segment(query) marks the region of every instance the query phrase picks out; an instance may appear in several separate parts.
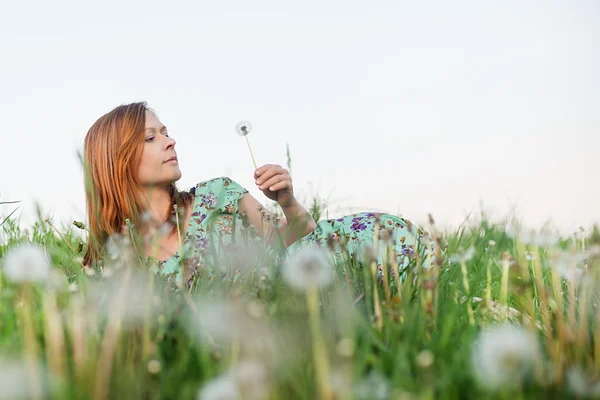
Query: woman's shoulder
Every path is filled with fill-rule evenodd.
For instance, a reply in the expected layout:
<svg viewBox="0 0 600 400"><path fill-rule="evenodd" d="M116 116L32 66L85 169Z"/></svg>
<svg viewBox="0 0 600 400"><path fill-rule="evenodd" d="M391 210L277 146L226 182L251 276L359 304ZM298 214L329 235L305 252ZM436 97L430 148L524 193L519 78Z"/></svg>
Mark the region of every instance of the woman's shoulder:
<svg viewBox="0 0 600 400"><path fill-rule="evenodd" d="M193 188L190 191L197 200L196 203L197 204L208 209L215 208L226 208L228 209L238 201L244 194L248 193L248 191L229 177L223 176L200 182Z"/></svg>
<svg viewBox="0 0 600 400"><path fill-rule="evenodd" d="M239 185L239 184L229 177L225 176L222 176L206 180L198 183L189 191L197 196L202 193L213 191L223 190L234 190L241 189L246 190Z"/></svg>

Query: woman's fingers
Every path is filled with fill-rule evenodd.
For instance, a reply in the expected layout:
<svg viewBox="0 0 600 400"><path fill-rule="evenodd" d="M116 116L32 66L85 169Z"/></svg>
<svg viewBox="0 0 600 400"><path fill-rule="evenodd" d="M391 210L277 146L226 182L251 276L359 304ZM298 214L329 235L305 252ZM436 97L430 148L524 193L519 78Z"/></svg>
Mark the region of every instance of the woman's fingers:
<svg viewBox="0 0 600 400"><path fill-rule="evenodd" d="M275 189L272 189L275 185L283 182L287 182L289 177L285 175L279 174L278 174L269 179L260 185L259 189L262 190L266 190L268 189L272 191Z"/></svg>
<svg viewBox="0 0 600 400"><path fill-rule="evenodd" d="M256 184L260 185L260 189L263 190L269 187L273 184L279 182L280 180L279 178L273 182L272 179L276 178L281 176L281 179L285 179L289 178L289 172L285 169L280 166L276 165L272 165L268 168L261 171L263 171L256 180ZM259 171L260 169L256 170Z"/></svg>
<svg viewBox="0 0 600 400"><path fill-rule="evenodd" d="M287 180L280 182L275 184L268 189L275 192L276 191L289 188L291 187L291 182Z"/></svg>

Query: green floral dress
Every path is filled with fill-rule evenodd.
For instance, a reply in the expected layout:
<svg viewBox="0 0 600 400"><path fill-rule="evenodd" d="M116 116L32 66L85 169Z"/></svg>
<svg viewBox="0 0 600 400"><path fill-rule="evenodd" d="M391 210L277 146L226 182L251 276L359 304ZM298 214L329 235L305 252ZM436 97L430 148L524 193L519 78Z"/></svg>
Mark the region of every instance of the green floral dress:
<svg viewBox="0 0 600 400"><path fill-rule="evenodd" d="M194 196L192 215L185 233L182 238L182 257L179 251L167 260L156 261L157 271L179 279L183 265L191 275L206 261L216 266L221 259L243 247L260 246L268 251L271 246L265 245L266 241L258 236L247 222L238 212L238 200L248 191L229 178L221 177L199 183L190 191ZM432 247L423 231L402 218L382 213L361 212L334 219L328 219L319 221L315 230L297 241L287 248L287 253L298 251L306 244L328 246L336 260L341 261L350 254L355 257L362 257L364 248L373 246L374 233L378 228L379 246L377 255L380 277L382 273L381 265L390 254L390 244L400 273L414 261L416 252L425 255L422 251L431 252Z"/></svg>

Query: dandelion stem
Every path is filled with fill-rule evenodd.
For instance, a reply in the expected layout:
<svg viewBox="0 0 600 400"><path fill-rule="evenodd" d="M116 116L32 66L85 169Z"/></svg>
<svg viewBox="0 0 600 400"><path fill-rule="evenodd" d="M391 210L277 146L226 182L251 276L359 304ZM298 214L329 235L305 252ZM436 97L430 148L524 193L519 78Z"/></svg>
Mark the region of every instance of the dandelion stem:
<svg viewBox="0 0 600 400"><path fill-rule="evenodd" d="M502 317L503 320L506 321L508 314L508 286L510 262L508 255L505 255L502 260L502 275L501 282L500 303L504 308L504 314Z"/></svg>
<svg viewBox="0 0 600 400"><path fill-rule="evenodd" d="M248 137L247 133L246 135L244 135L250 153L253 163L255 169L257 169L257 165L251 148Z"/></svg>
<svg viewBox="0 0 600 400"><path fill-rule="evenodd" d="M63 331L61 316L57 307L56 298L53 292L49 291L44 295L43 304L45 322L46 336L46 351L47 359L54 375L60 378L65 378L66 373L64 336Z"/></svg>
<svg viewBox="0 0 600 400"><path fill-rule="evenodd" d="M23 321L24 336L27 366L29 375L29 382L31 386L31 395L33 399L43 399L41 376L38 364L38 352L39 354L38 344L35 337L35 330L32 316L31 303L33 301L32 294L32 288L29 283L25 283L22 292L22 301L21 314Z"/></svg>
<svg viewBox="0 0 600 400"><path fill-rule="evenodd" d="M325 351L326 350L320 327L319 296L318 289L314 286L308 287L306 298L309 315L310 326L313 340L313 357L315 365L316 378L320 396L319 398L327 400L333 399L332 392L329 382L329 367L327 357Z"/></svg>
<svg viewBox="0 0 600 400"><path fill-rule="evenodd" d="M475 323L473 311L471 301L469 284L468 280L466 264L464 260L461 260L461 270L463 278L463 284L465 292L467 299L466 303L467 305L468 320L470 325L474 325Z"/></svg>

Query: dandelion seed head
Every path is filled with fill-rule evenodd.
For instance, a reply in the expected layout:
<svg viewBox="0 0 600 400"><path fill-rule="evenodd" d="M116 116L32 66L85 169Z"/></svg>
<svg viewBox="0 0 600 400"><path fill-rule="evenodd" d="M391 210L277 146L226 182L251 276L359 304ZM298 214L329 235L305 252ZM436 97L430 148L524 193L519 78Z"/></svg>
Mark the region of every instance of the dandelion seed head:
<svg viewBox="0 0 600 400"><path fill-rule="evenodd" d="M161 364L158 360L152 359L154 360L150 360L147 365L147 369L149 373L155 375L159 373L160 373L162 366L161 368Z"/></svg>
<svg viewBox="0 0 600 400"><path fill-rule="evenodd" d="M233 377L229 375L224 375L211 381L202 387L198 393L197 400L241 400L242 398L240 391Z"/></svg>
<svg viewBox="0 0 600 400"><path fill-rule="evenodd" d="M251 132L252 128L250 122L246 121L240 121L236 126L236 132L241 136L245 136L249 134Z"/></svg>
<svg viewBox="0 0 600 400"><path fill-rule="evenodd" d="M327 250L319 247L311 246L306 246L296 253L288 257L284 263L282 272L283 278L290 286L298 290L305 290L311 287L323 287L328 285L333 281L334 275L334 271L330 254Z"/></svg>
<svg viewBox="0 0 600 400"><path fill-rule="evenodd" d="M434 355L431 351L427 350L420 351L416 358L416 363L420 368L425 369L429 368L433 365L434 361Z"/></svg>
<svg viewBox="0 0 600 400"><path fill-rule="evenodd" d="M451 256L450 257L450 261L457 263L467 262L472 259L475 253L475 249L473 247L469 247L468 249L456 252L456 253Z"/></svg>
<svg viewBox="0 0 600 400"><path fill-rule="evenodd" d="M149 274L141 271L129 271L129 277L125 269L115 270L110 278L103 279L92 286L89 295L90 299L96 304L100 315L107 318L114 314L116 308L124 324L138 324L157 309L157 305L154 299L156 294L155 289L150 286ZM115 303L118 300L118 309Z"/></svg>
<svg viewBox="0 0 600 400"><path fill-rule="evenodd" d="M244 400L259 400L268 399L270 392L270 382L271 380L269 370L263 362L256 360L242 360L229 371L229 373L235 381L240 391L243 395Z"/></svg>
<svg viewBox="0 0 600 400"><path fill-rule="evenodd" d="M240 301L218 301L198 299L197 313L190 313L188 329L191 335L204 339L205 332L224 345L236 340L247 352L265 355L274 353L277 341L271 327L266 324L264 318L258 318L251 313L247 304Z"/></svg>
<svg viewBox="0 0 600 400"><path fill-rule="evenodd" d="M352 339L346 338L342 338L337 344L336 349L338 354L343 357L350 358L354 353L354 343Z"/></svg>
<svg viewBox="0 0 600 400"><path fill-rule="evenodd" d="M575 252L563 251L556 251L551 253L549 261L549 265L553 268L560 274L562 278L572 282L582 282L588 274L585 264L590 253L589 251L579 251Z"/></svg>
<svg viewBox="0 0 600 400"><path fill-rule="evenodd" d="M541 355L538 341L534 334L523 328L507 324L483 329L472 348L472 366L475 377L481 385L491 390L520 385L534 363Z"/></svg>
<svg viewBox="0 0 600 400"><path fill-rule="evenodd" d="M28 398L32 395L30 381L27 366L24 362L8 360L2 360L0 363L0 399L24 399Z"/></svg>
<svg viewBox="0 0 600 400"><path fill-rule="evenodd" d="M51 290L51 291L55 291L59 292L67 289L69 284L66 274L61 270L57 268L50 268L49 274L46 283L47 288Z"/></svg>
<svg viewBox="0 0 600 400"><path fill-rule="evenodd" d="M30 282L42 282L46 280L51 268L51 264L50 259L43 249L38 245L31 243L23 243L10 248L4 259L3 270L4 275L8 280L19 283Z"/></svg>
<svg viewBox="0 0 600 400"><path fill-rule="evenodd" d="M391 393L391 386L389 381L377 371L371 371L367 377L355 384L354 389L354 394L357 399L372 400L383 400L388 399Z"/></svg>

